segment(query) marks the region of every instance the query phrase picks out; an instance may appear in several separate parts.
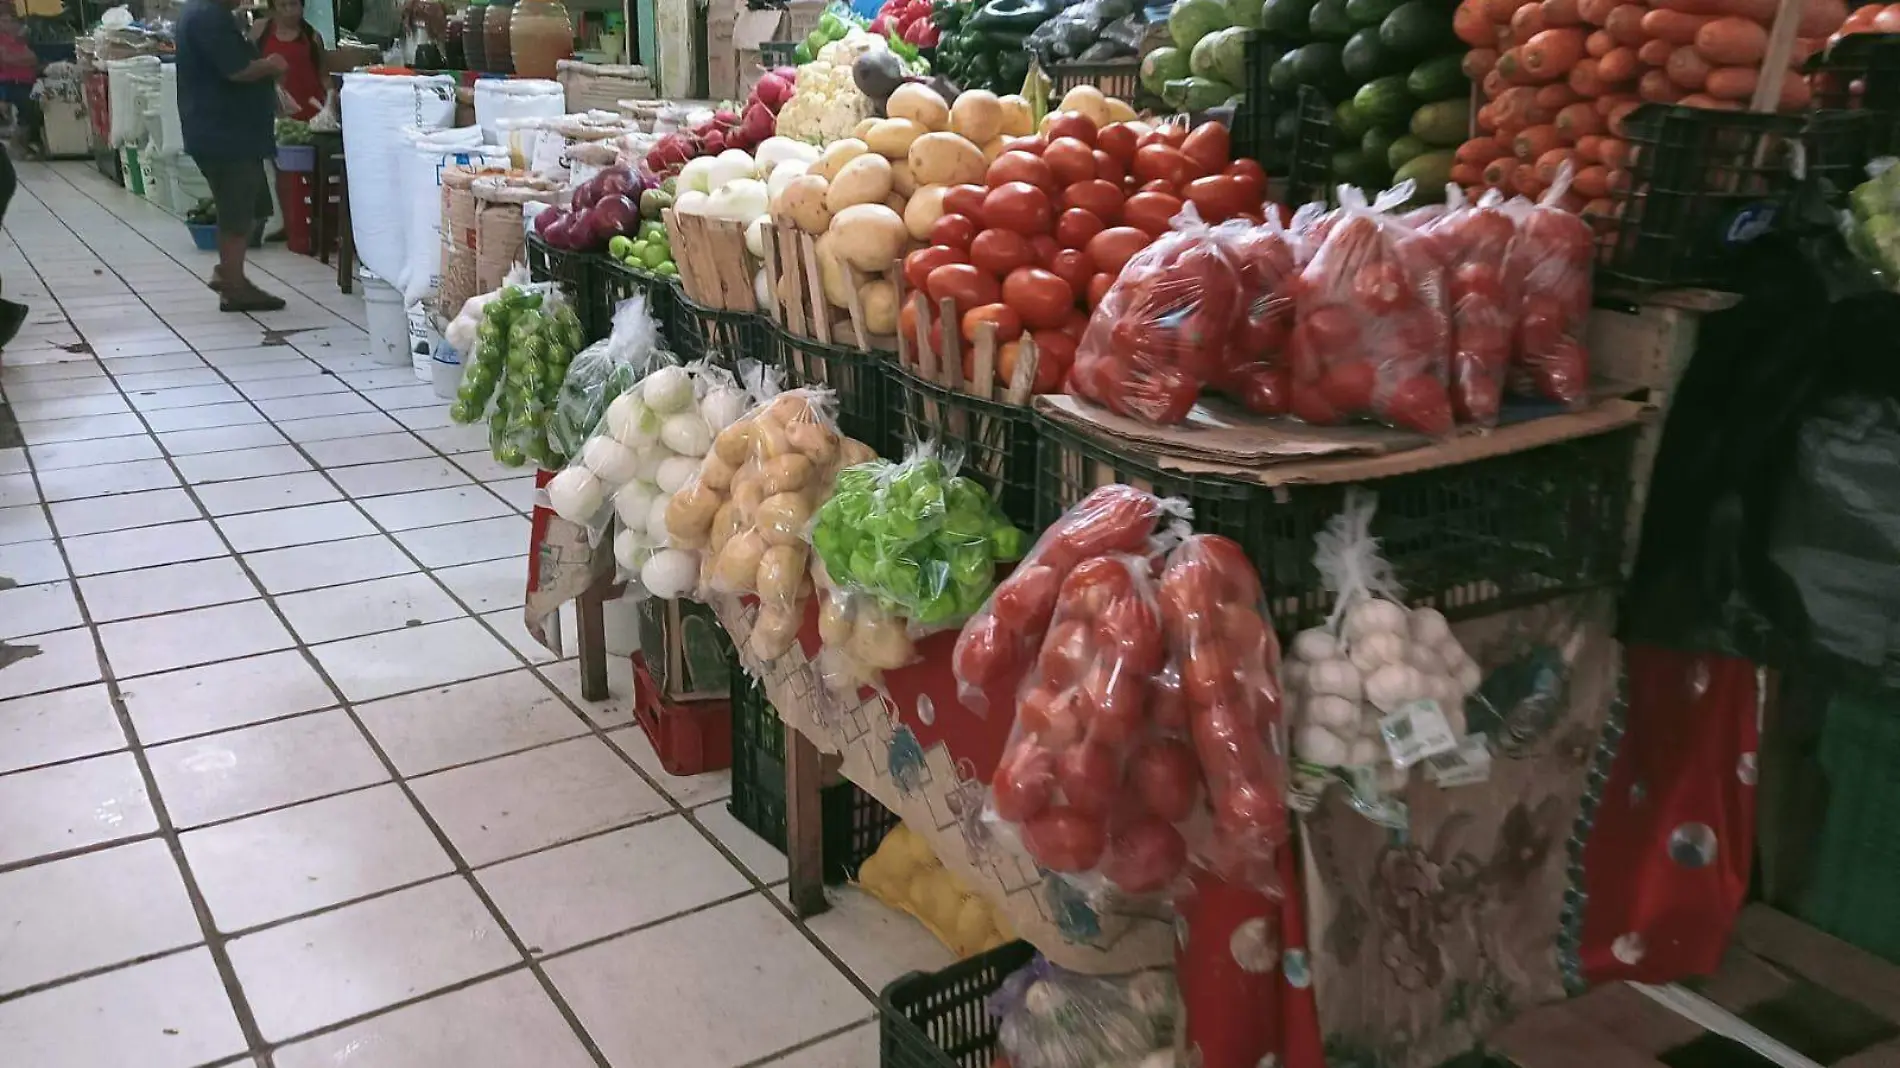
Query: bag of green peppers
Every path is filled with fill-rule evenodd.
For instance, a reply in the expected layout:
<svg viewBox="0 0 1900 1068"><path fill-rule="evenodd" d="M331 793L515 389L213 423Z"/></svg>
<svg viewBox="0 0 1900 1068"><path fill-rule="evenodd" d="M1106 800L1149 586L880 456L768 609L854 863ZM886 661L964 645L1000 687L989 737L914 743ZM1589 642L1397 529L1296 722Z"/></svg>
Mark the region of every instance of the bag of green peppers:
<svg viewBox="0 0 1900 1068"><path fill-rule="evenodd" d="M585 340L576 313L551 285L507 286L484 307L474 347L450 414L453 422L471 424L488 414L490 448L497 461L510 468L531 461L544 468L560 468L567 461L560 448L549 441L548 423L570 362Z"/></svg>
<svg viewBox="0 0 1900 1068"><path fill-rule="evenodd" d="M1010 524L982 485L956 473L960 457L943 454L933 443L916 446L902 463L878 460L848 468L838 474L836 490L815 515L811 541L833 583L842 589L867 594L925 631L954 625L979 610L995 584L995 564L1019 559L1026 547L1025 534Z"/></svg>

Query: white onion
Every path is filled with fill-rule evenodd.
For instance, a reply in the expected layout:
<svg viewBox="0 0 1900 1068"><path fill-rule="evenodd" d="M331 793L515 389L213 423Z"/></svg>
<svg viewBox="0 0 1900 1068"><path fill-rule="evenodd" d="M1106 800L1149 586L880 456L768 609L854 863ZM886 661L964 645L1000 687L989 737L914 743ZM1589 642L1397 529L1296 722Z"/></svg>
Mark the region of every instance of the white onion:
<svg viewBox="0 0 1900 1068"><path fill-rule="evenodd" d="M682 456L673 456L662 462L659 466L656 483L660 491L669 494L676 493L698 473L701 461L698 457Z"/></svg>
<svg viewBox="0 0 1900 1068"><path fill-rule="evenodd" d="M659 494L652 483L635 479L624 484L613 496L613 506L617 517L625 528L645 530L653 499Z"/></svg>
<svg viewBox="0 0 1900 1068"><path fill-rule="evenodd" d="M643 586L656 597L668 600L675 599L688 593L694 588L699 570L694 554L682 550L662 549L650 557L640 569L640 579Z"/></svg>
<svg viewBox="0 0 1900 1068"><path fill-rule="evenodd" d="M644 379L641 388L642 398L647 407L663 416L668 416L684 411L695 403L692 381L688 373L681 367L671 366L654 371Z"/></svg>
<svg viewBox="0 0 1900 1068"><path fill-rule="evenodd" d="M614 399L607 408L606 419L609 434L622 445L635 449L657 442L661 420L643 402L638 391L630 391Z"/></svg>
<svg viewBox="0 0 1900 1068"><path fill-rule="evenodd" d="M748 408L748 396L743 390L727 387L712 390L700 403L700 414L715 435L739 420Z"/></svg>
<svg viewBox="0 0 1900 1068"><path fill-rule="evenodd" d="M647 521L647 529L654 544L666 545L670 536L666 523L666 514L673 494L661 493L654 498L650 506Z"/></svg>
<svg viewBox="0 0 1900 1068"><path fill-rule="evenodd" d="M584 467L570 466L555 475L546 486L551 505L560 517L574 523L584 525L594 517L604 500L605 488L597 477Z"/></svg>
<svg viewBox="0 0 1900 1068"><path fill-rule="evenodd" d="M661 441L664 446L680 456L702 457L711 449L712 434L705 421L696 411L686 411L668 417L661 428Z"/></svg>
<svg viewBox="0 0 1900 1068"><path fill-rule="evenodd" d="M596 436L587 440L583 448L581 460L583 465L609 486L617 487L628 482L634 477L637 466L637 457L634 451L608 436Z"/></svg>

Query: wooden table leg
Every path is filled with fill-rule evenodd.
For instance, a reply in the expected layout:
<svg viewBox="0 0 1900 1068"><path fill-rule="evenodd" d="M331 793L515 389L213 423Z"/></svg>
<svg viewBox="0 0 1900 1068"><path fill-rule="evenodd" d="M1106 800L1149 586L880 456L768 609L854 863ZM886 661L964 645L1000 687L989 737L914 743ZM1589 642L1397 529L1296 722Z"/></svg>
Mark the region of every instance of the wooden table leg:
<svg viewBox="0 0 1900 1068"><path fill-rule="evenodd" d="M576 598L577 636L582 698L589 702L606 700L609 696L604 624L604 603L614 583L610 574Z"/></svg>
<svg viewBox="0 0 1900 1068"><path fill-rule="evenodd" d="M786 857L788 861L789 897L796 915L803 917L819 914L829 909L824 893L822 788L824 779L819 752L811 741L790 726L785 726L786 771L785 778Z"/></svg>

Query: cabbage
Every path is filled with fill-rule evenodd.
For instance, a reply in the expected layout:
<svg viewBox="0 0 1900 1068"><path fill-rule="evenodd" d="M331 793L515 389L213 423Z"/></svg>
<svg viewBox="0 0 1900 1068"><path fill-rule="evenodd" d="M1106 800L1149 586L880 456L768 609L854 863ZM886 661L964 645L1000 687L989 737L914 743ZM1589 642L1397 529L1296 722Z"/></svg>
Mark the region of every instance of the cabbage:
<svg viewBox="0 0 1900 1068"><path fill-rule="evenodd" d="M1221 0L1179 0L1168 19L1169 31L1177 47L1189 51L1204 37L1212 32L1230 27L1232 23L1227 7Z"/></svg>
<svg viewBox="0 0 1900 1068"><path fill-rule="evenodd" d="M1155 49L1142 59L1140 67L1140 78L1143 85L1154 97L1162 96L1166 82L1191 76L1189 52L1177 48L1164 46Z"/></svg>

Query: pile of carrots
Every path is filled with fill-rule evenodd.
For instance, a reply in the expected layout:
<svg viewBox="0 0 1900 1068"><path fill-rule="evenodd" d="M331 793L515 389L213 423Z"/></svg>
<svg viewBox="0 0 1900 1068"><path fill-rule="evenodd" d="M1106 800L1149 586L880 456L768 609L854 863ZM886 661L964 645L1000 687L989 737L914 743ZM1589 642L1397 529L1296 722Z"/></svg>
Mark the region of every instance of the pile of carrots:
<svg viewBox="0 0 1900 1068"><path fill-rule="evenodd" d="M1485 102L1476 115L1477 134L1457 150L1453 179L1469 187L1484 187L1535 198L1550 186L1565 162L1574 168L1574 181L1560 202L1569 209L1606 217L1612 214L1610 196L1627 187L1630 148L1624 123L1630 112L1647 102L1720 109L1745 109L1755 90L1778 0L1462 0L1454 16L1454 31L1471 47L1463 69L1481 88ZM1802 0L1801 17L1790 66L1798 69L1849 17L1843 0ZM1797 112L1810 104L1810 85L1796 72L1782 79L1778 109Z"/></svg>

